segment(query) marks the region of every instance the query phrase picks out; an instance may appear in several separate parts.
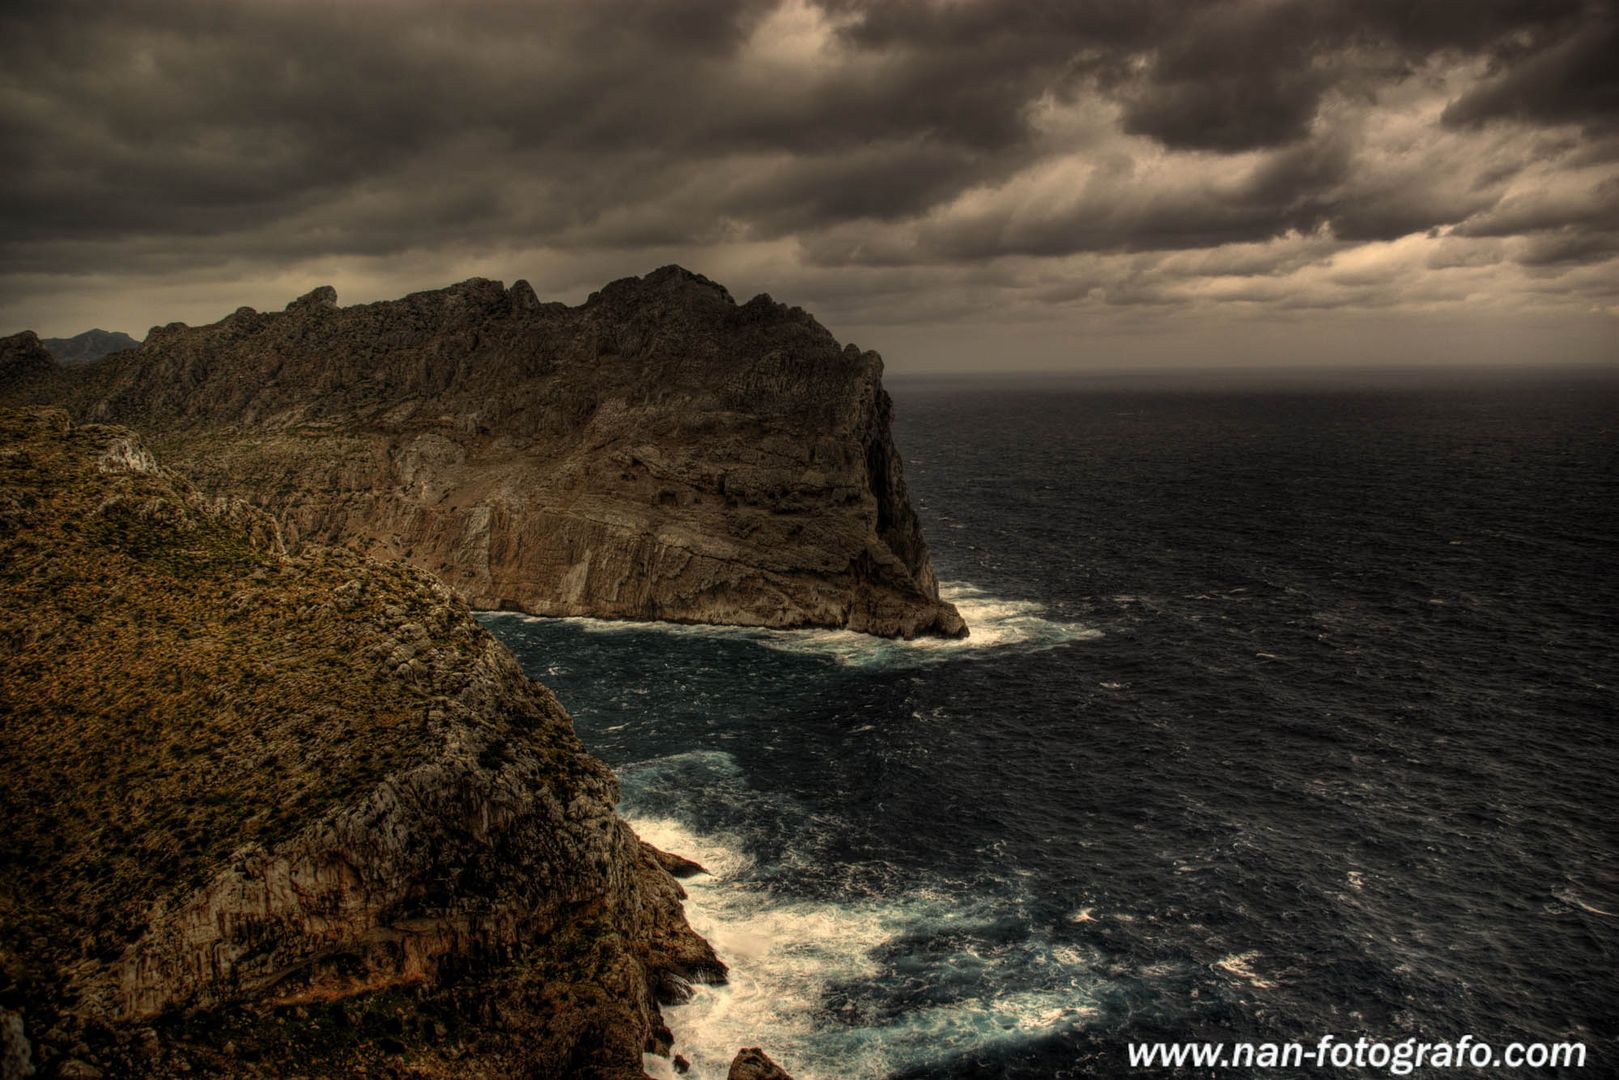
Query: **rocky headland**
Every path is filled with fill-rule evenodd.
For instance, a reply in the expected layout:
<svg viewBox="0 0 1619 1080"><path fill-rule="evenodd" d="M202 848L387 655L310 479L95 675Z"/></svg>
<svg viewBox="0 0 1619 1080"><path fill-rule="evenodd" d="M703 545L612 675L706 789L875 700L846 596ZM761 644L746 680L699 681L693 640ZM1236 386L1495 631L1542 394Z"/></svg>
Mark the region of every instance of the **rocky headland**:
<svg viewBox="0 0 1619 1080"><path fill-rule="evenodd" d="M722 979L725 967L685 922L672 857L643 845L614 813L615 777L579 744L566 713L444 586L417 569L307 542L289 555L273 517L241 500L208 494L160 464L130 429L73 423L60 408L0 410L0 829L0 1060L6 1076L469 1077L643 1077L642 1052L671 1049L658 1004L681 999L692 981Z"/></svg>
<svg viewBox="0 0 1619 1080"><path fill-rule="evenodd" d="M243 308L212 326L157 326L140 346L85 367L61 368L26 334L0 343L0 401L60 401L80 421L125 423L140 430L164 459L212 495L238 497L271 513L293 550L307 542L337 543L430 570L476 607L535 613L782 627L842 627L884 636L964 635L967 628L938 587L889 429L891 407L878 354L839 344L811 315L761 295L739 306L721 286L676 266L609 284L579 306L540 302L529 286L478 279L392 301L341 308L325 286L270 314Z"/></svg>

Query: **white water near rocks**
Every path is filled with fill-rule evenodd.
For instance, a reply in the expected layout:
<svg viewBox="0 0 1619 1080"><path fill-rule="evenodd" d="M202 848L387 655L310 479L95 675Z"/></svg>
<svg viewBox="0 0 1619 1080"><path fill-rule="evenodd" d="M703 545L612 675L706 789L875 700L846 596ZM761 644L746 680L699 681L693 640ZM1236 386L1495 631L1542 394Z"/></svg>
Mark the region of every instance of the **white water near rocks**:
<svg viewBox="0 0 1619 1080"><path fill-rule="evenodd" d="M985 917L972 903L940 890L918 889L901 895L834 902L781 897L748 876L754 865L730 837L700 834L672 819L630 818L631 827L650 844L694 858L711 872L686 880L688 919L731 967L728 984L697 987L690 1002L664 1010L676 1038L674 1051L691 1062L690 1080L723 1079L738 1048L765 1042L772 1057L798 1080L874 1080L945 1055L969 1054L1005 1042L1040 1037L1082 1024L1096 1010L1087 1004L1098 981L1095 960L1076 949L1036 942L998 957L970 948L943 959L946 966L966 970L1018 964L1047 969L1050 986L966 999L873 1022L855 1016L853 1003L829 1014L825 1002L837 986L881 977L878 950L912 934L944 937ZM658 1080L674 1080L672 1062L648 1055L647 1069Z"/></svg>
<svg viewBox="0 0 1619 1080"><path fill-rule="evenodd" d="M1001 597L964 581L941 582L941 597L955 605L970 628L970 636L962 639L922 638L910 641L878 638L858 632L833 629L770 629L714 625L695 625L573 617L548 620L570 624L592 634L652 632L688 637L746 640L776 651L829 658L842 665L852 667L921 665L959 658L993 649L1038 651L1102 636L1100 630L1047 617L1045 606L1032 600ZM542 618L494 611L488 615L506 618Z"/></svg>

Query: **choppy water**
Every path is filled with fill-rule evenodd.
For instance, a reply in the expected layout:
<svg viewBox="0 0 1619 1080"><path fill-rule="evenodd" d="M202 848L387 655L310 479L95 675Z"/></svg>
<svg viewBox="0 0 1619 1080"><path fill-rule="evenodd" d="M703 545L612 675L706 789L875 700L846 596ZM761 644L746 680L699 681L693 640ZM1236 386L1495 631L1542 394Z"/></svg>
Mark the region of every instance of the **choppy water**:
<svg viewBox="0 0 1619 1080"><path fill-rule="evenodd" d="M1223 392L1021 381L896 383L897 437L939 570L975 633L966 643L891 643L838 632L772 632L487 615L485 621L572 710L585 743L620 771L625 814L650 841L702 861L714 874L689 882L691 918L732 966L733 981L667 1013L697 1078L722 1077L736 1047L762 1043L800 1079L1122 1076L1131 1039L1311 1040L1326 1032L1383 1039L1583 1040L1591 1048L1586 1077L1619 1072L1619 891L1615 527L1619 520L1619 384L1567 377L1491 384Z"/></svg>

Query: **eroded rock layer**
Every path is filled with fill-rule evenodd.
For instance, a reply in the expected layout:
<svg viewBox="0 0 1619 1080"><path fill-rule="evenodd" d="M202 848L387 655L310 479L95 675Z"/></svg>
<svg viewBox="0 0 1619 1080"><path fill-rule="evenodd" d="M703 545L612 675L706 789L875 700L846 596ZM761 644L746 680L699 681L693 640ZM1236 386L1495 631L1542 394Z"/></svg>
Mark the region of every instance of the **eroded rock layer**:
<svg viewBox="0 0 1619 1080"><path fill-rule="evenodd" d="M642 1077L641 1053L670 1045L657 1007L692 981L722 978L724 967L683 918L681 887L615 814L616 780L576 739L569 717L441 584L417 570L315 545L288 556L271 517L238 501L209 496L161 466L129 429L72 423L62 409L0 410L0 872L0 1026L6 1060L52 1075L380 1076L521 1076Z"/></svg>
<svg viewBox="0 0 1619 1080"><path fill-rule="evenodd" d="M332 288L319 288L275 314L244 309L209 327L155 327L141 346L85 368L11 378L33 388L10 396L63 401L79 419L128 423L207 491L251 499L277 516L290 542L343 542L371 554L402 558L441 577L475 606L537 613L757 625L844 627L886 636L961 635L966 630L954 607L942 601L889 430L890 409L877 354L839 345L810 315L761 296L739 306L715 283L674 266L648 275L614 282L577 307L540 302L528 285L476 280L395 301L339 308Z"/></svg>

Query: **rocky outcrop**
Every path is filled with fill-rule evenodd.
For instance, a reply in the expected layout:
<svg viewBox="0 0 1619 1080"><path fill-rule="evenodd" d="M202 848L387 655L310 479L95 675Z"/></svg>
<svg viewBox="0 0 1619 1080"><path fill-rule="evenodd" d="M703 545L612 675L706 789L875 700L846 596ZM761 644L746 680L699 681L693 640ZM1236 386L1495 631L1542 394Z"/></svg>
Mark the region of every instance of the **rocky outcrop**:
<svg viewBox="0 0 1619 1080"><path fill-rule="evenodd" d="M98 328L86 331L68 338L44 338L42 344L56 360L65 365L79 365L92 363L111 353L138 347L140 343L129 335L121 332L109 332Z"/></svg>
<svg viewBox="0 0 1619 1080"><path fill-rule="evenodd" d="M0 1080L21 1080L35 1074L32 1059L32 1050L20 1014L7 1010L0 1009Z"/></svg>
<svg viewBox="0 0 1619 1080"><path fill-rule="evenodd" d="M70 372L57 396L82 420L128 422L208 492L251 499L278 518L291 544L340 542L430 570L476 606L537 613L788 627L844 627L886 636L961 635L966 629L955 609L942 601L889 429L891 407L877 354L841 346L810 315L760 296L740 306L715 283L675 266L613 283L577 307L540 302L528 285L476 280L395 301L339 308L332 288L320 288L273 314L244 308L210 327L155 327L140 348Z"/></svg>
<svg viewBox="0 0 1619 1080"><path fill-rule="evenodd" d="M52 356L33 332L26 331L0 339L0 397L12 401L34 396L47 398L61 392L58 383L60 372Z"/></svg>
<svg viewBox="0 0 1619 1080"><path fill-rule="evenodd" d="M734 1059L728 1072L728 1080L792 1080L791 1076L764 1053L759 1047L741 1049Z"/></svg>
<svg viewBox="0 0 1619 1080"><path fill-rule="evenodd" d="M680 855L664 851L642 841L643 848L652 859L672 876L678 879L684 879L709 873L702 865L692 860Z"/></svg>
<svg viewBox="0 0 1619 1080"><path fill-rule="evenodd" d="M427 1077L642 1077L641 1054L671 1049L658 1006L694 981L722 979L725 968L683 919L681 887L615 814L616 780L575 738L569 717L443 586L415 569L311 545L288 556L273 521L258 509L203 493L159 464L128 429L72 423L61 409L0 410L0 820L0 1039L8 1069L87 1075L380 1076L400 1070Z"/></svg>

